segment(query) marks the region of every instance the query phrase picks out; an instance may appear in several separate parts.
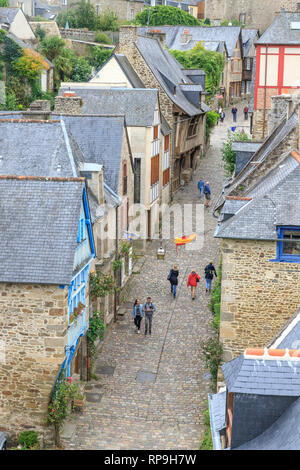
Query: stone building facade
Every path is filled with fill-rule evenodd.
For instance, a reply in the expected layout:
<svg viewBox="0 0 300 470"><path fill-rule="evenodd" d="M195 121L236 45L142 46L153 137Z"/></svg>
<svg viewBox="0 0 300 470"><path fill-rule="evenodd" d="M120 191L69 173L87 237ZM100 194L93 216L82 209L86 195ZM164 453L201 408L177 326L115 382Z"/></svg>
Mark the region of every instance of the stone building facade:
<svg viewBox="0 0 300 470"><path fill-rule="evenodd" d="M120 31L119 44L116 51L125 55L147 88L153 88L158 89L159 95L160 109L173 133L172 142L170 145L170 154L175 156L172 162L171 179L171 191L178 189L181 183L185 179L189 180L200 156L205 152L205 121L206 117L205 112L201 111L201 104L199 104L199 111L195 113L195 107L192 105L192 111L195 115L190 115L178 106L166 91L149 65L150 61L140 51L138 45L139 38L138 33L138 28L134 26L121 26ZM165 35L156 30L146 38L161 44L157 60L160 61L164 53L165 45ZM179 88L179 82L175 84L173 97L176 98L176 89ZM194 128L193 134L189 137L189 129ZM185 104L192 104L185 99ZM157 46L154 42L152 46Z"/></svg>
<svg viewBox="0 0 300 470"><path fill-rule="evenodd" d="M205 0L205 17L210 19L212 23L218 24L224 19L230 20L237 19L245 23L248 28L258 28L261 35L265 31L275 18L282 8L289 12L296 11L298 2L295 0L266 0L262 2L259 0L251 0L250 2L247 0Z"/></svg>
<svg viewBox="0 0 300 470"><path fill-rule="evenodd" d="M224 361L228 361L241 354L246 347L264 347L292 316L299 307L300 265L296 263L278 263L268 261L276 258L276 242L252 240L232 240L225 239L221 241L222 264L221 320L220 325L220 336L223 346L224 353L223 357Z"/></svg>
<svg viewBox="0 0 300 470"><path fill-rule="evenodd" d="M68 288L61 290L58 286L46 285L0 283L1 312L0 325L1 334L0 348L2 353L0 364L0 428L14 439L20 432L30 429L45 433L45 419L51 391L60 367L64 360L67 341L68 313ZM51 437L52 431L48 428L48 437Z"/></svg>
<svg viewBox="0 0 300 470"><path fill-rule="evenodd" d="M264 347L293 315L300 305L300 245L298 241L300 230L299 194L300 178L299 129L299 105L291 107L291 96L274 97L270 122L270 134L237 175L231 180L219 199L214 210L220 210L215 236L221 238L222 274L220 321L220 339L223 345L224 361L230 361L248 347Z"/></svg>
<svg viewBox="0 0 300 470"><path fill-rule="evenodd" d="M119 21L130 21L134 19L137 13L141 12L145 7L143 1L135 0L112 0L108 2L107 0L91 0L91 3L95 8L97 14L101 14L108 10L113 11L118 17ZM77 3L77 0L65 0L64 4L61 9L69 9L73 7ZM55 0L50 0L52 5L56 1L60 4L59 0Z"/></svg>

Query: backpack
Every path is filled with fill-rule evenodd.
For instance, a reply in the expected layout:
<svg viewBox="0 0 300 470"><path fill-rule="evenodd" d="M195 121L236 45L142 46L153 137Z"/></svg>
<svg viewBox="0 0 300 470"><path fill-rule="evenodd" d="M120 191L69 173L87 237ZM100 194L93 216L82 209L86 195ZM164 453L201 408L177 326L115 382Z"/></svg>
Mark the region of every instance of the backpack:
<svg viewBox="0 0 300 470"><path fill-rule="evenodd" d="M171 270L168 275L167 280L170 281L171 277Z"/></svg>

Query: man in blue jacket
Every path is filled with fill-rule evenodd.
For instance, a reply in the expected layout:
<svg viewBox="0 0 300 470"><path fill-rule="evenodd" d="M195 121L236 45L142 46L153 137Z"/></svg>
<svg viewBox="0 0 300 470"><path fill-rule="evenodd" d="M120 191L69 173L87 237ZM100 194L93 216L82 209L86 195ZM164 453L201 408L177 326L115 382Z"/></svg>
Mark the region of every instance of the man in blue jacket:
<svg viewBox="0 0 300 470"><path fill-rule="evenodd" d="M153 312L157 309L151 300L151 297L148 297L143 309L145 313L145 336L147 335L148 329L149 327L149 335L151 335L152 323Z"/></svg>
<svg viewBox="0 0 300 470"><path fill-rule="evenodd" d="M201 180L199 180L197 185L200 192L200 198L202 197L204 188L204 181L200 179Z"/></svg>
<svg viewBox="0 0 300 470"><path fill-rule="evenodd" d="M211 197L210 183L208 182L206 182L204 188L204 194L206 199L205 203L205 207L209 207L209 201Z"/></svg>

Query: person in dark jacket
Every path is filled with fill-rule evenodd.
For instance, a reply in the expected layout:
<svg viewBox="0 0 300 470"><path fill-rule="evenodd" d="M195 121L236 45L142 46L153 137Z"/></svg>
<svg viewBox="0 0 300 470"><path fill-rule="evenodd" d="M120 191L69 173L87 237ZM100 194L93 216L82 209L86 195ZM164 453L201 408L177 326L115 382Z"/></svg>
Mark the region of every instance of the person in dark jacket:
<svg viewBox="0 0 300 470"><path fill-rule="evenodd" d="M171 289L171 295L172 293L175 299L176 297L176 288L177 290L179 272L178 268L175 264L174 266L170 271L169 275L168 276L168 280L170 281Z"/></svg>
<svg viewBox="0 0 300 470"><path fill-rule="evenodd" d="M136 299L132 310L132 314L136 328L137 333L140 334L140 329L141 321L143 317L143 305L141 304L139 299Z"/></svg>
<svg viewBox="0 0 300 470"><path fill-rule="evenodd" d="M231 111L233 116L233 122L236 122L237 118L237 112L238 110L235 105L234 105Z"/></svg>
<svg viewBox="0 0 300 470"><path fill-rule="evenodd" d="M214 274L217 278L217 274L215 268L211 262L205 267L205 272L206 288L206 292L210 292L211 290L212 281Z"/></svg>

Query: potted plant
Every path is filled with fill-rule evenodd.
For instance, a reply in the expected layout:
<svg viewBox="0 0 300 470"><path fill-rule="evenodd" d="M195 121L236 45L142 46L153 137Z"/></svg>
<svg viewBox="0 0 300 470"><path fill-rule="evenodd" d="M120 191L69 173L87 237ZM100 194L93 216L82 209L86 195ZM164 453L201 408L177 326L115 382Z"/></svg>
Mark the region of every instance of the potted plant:
<svg viewBox="0 0 300 470"><path fill-rule="evenodd" d="M83 394L78 393L74 398L73 403L73 408L77 410L82 410L85 404L86 398Z"/></svg>

